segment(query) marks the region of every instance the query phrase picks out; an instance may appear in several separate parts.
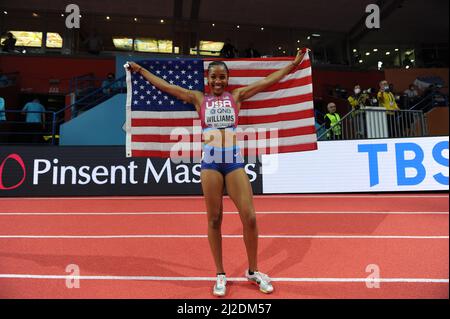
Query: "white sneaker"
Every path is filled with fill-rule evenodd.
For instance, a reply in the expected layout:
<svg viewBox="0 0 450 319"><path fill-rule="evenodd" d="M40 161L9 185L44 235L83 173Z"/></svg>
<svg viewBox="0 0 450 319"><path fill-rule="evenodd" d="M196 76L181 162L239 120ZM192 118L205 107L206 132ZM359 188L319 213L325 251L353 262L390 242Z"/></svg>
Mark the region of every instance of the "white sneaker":
<svg viewBox="0 0 450 319"><path fill-rule="evenodd" d="M259 286L261 292L268 294L273 292L273 287L271 283L269 282L271 281L269 277L265 274L260 272L256 272L252 275L249 274L248 270L246 270L245 276L250 282L254 283Z"/></svg>
<svg viewBox="0 0 450 319"><path fill-rule="evenodd" d="M226 276L224 275L217 275L216 283L215 286L214 284L213 295L218 296L225 296L226 292L226 281L227 283Z"/></svg>

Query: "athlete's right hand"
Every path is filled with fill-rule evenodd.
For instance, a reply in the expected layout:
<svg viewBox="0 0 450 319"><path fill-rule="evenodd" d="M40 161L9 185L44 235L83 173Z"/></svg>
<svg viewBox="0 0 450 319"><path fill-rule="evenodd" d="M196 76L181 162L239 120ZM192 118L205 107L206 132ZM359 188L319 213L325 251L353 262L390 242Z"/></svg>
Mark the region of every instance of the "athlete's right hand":
<svg viewBox="0 0 450 319"><path fill-rule="evenodd" d="M143 68L138 64L134 62L128 62L129 67L130 71L137 72L141 69Z"/></svg>

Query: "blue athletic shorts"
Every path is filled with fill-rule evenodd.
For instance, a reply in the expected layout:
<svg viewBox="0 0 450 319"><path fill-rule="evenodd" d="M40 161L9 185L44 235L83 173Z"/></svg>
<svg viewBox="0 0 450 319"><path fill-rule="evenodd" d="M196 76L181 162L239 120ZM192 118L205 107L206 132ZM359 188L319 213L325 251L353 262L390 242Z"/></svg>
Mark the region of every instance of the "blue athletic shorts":
<svg viewBox="0 0 450 319"><path fill-rule="evenodd" d="M201 164L201 169L210 169L215 170L219 172L224 176L233 171L239 168L244 168L245 166L243 158L239 146L227 147L228 148L213 147L208 145L204 145Z"/></svg>

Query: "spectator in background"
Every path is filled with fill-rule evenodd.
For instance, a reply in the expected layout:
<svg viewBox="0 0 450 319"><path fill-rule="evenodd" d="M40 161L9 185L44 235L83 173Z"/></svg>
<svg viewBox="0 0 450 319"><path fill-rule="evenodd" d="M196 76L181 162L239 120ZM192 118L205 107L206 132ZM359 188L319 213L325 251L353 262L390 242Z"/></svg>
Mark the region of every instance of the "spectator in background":
<svg viewBox="0 0 450 319"><path fill-rule="evenodd" d="M340 120L341 120L340 116L336 111L336 104L332 102L327 105L327 107L328 113L326 114L324 118L325 122L325 126L327 130L331 128L331 129L327 134L327 139L332 140L338 139L342 139L341 125Z"/></svg>
<svg viewBox="0 0 450 319"><path fill-rule="evenodd" d="M418 101L419 95L419 94L414 84L411 84L408 89L407 88L404 92L404 96L406 100L406 105L408 108L413 105Z"/></svg>
<svg viewBox="0 0 450 319"><path fill-rule="evenodd" d="M235 58L237 53L237 49L231 44L231 39L227 38L223 47L220 52L220 55L225 58Z"/></svg>
<svg viewBox="0 0 450 319"><path fill-rule="evenodd" d="M96 29L93 30L93 31L83 43L87 48L88 52L95 55L99 55L100 53L103 49L103 42Z"/></svg>
<svg viewBox="0 0 450 319"><path fill-rule="evenodd" d="M385 108L387 111L399 110L399 108L396 102L395 96L391 90L391 87L386 80L384 80L380 82L380 88L377 97L380 106ZM387 114L393 114L393 112L391 112Z"/></svg>
<svg viewBox="0 0 450 319"><path fill-rule="evenodd" d="M0 87L5 87L9 86L10 82L10 81L6 75L4 75L2 70L0 68Z"/></svg>
<svg viewBox="0 0 450 319"><path fill-rule="evenodd" d="M394 84L390 83L389 86L390 91L394 96L397 103L397 105L400 101L400 95L395 92L395 89Z"/></svg>
<svg viewBox="0 0 450 319"><path fill-rule="evenodd" d="M14 52L15 50L15 45L17 40L11 32L9 32L6 34L6 38L2 43L2 50L5 52Z"/></svg>
<svg viewBox="0 0 450 319"><path fill-rule="evenodd" d="M419 97L419 93L418 93L417 89L414 84L411 84L408 89L405 90L404 93L409 99L415 99Z"/></svg>
<svg viewBox="0 0 450 319"><path fill-rule="evenodd" d="M112 94L118 92L121 88L122 87L120 81L117 81L116 83L115 74L113 73L108 73L107 77L102 83L103 93L106 94Z"/></svg>
<svg viewBox="0 0 450 319"><path fill-rule="evenodd" d="M246 58L257 58L261 57L261 54L254 48L254 44L252 43L250 43L248 48L245 50L245 54Z"/></svg>
<svg viewBox="0 0 450 319"><path fill-rule="evenodd" d="M380 82L380 88L377 96L379 103L379 105L387 110L386 114L387 114L388 127L389 133L389 137L395 137L397 131L395 117L395 111L400 110L396 102L395 95L391 92L390 87L387 81L384 80Z"/></svg>
<svg viewBox="0 0 450 319"><path fill-rule="evenodd" d="M360 85L355 85L354 90L352 95L348 97L348 99L349 103L353 110L359 110L365 106L367 106L369 101L369 96L364 90L364 93L361 89Z"/></svg>
<svg viewBox="0 0 450 319"><path fill-rule="evenodd" d="M0 121L6 121L5 104L4 98L0 97Z"/></svg>
<svg viewBox="0 0 450 319"><path fill-rule="evenodd" d="M35 123L42 124L43 128L45 125L45 110L44 106L40 103L39 99L35 98L32 102L27 103L22 110L22 114L26 114L26 122L29 123Z"/></svg>
<svg viewBox="0 0 450 319"><path fill-rule="evenodd" d="M364 138L365 134L364 107L370 105L370 98L366 91L362 91L360 85L355 85L354 90L352 95L348 97L348 101L354 112L352 113L353 131L352 133L356 133L358 138Z"/></svg>

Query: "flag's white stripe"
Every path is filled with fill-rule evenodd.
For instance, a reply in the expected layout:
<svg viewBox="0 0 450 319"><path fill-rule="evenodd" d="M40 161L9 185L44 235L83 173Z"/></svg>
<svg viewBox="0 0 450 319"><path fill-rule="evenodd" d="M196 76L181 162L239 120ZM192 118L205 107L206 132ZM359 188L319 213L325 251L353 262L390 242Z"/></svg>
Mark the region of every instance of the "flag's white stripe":
<svg viewBox="0 0 450 319"><path fill-rule="evenodd" d="M303 95L312 93L312 84L301 86L286 89L282 89L272 92L262 92L257 94L249 99L245 100L250 102L255 101L261 101L273 99L278 99L292 97L300 95Z"/></svg>
<svg viewBox="0 0 450 319"><path fill-rule="evenodd" d="M247 125L240 125L240 127L244 130L250 128L254 128L252 129L258 128L275 129L279 129L279 130L295 128L309 126L314 126L315 125L315 121L313 117L309 118L297 120L285 121L280 121L268 123L255 124Z"/></svg>
<svg viewBox="0 0 450 319"><path fill-rule="evenodd" d="M126 120L125 124L126 140L126 147L125 151L126 153L126 157L130 157L131 155L131 132L132 128L131 123L131 116L132 108L131 110L132 96L132 92L131 75L130 71L126 68L126 81L127 87L126 106Z"/></svg>
<svg viewBox="0 0 450 319"><path fill-rule="evenodd" d="M273 115L293 112L307 110L314 108L313 101L308 101L310 102L306 102L295 104L273 107L257 109L241 109L239 116L244 118L247 117L260 116Z"/></svg>
<svg viewBox="0 0 450 319"><path fill-rule="evenodd" d="M226 65L227 65L228 69L244 70L248 69L263 70L269 69L270 70L277 70L283 68L288 65L292 62L291 60L287 61L242 61L238 60L236 61L225 61ZM209 64L213 61L209 60L204 60L204 67L207 71ZM309 60L309 57L305 56L304 61Z"/></svg>
<svg viewBox="0 0 450 319"><path fill-rule="evenodd" d="M230 77L229 80L228 84L231 85L248 85L265 78L266 77L239 77L233 76L235 77ZM287 81L289 80L300 79L309 76L311 76L312 73L311 68L306 68L308 69L303 69L287 75L281 79L278 83L282 83Z"/></svg>
<svg viewBox="0 0 450 319"><path fill-rule="evenodd" d="M183 142L166 143L152 142L132 142L132 150L148 150L165 151L169 151L174 152L174 156L178 156L178 151L182 150L187 151L193 150L194 151L198 151L202 150L202 146L201 142L193 143L187 142L189 143Z"/></svg>
<svg viewBox="0 0 450 319"><path fill-rule="evenodd" d="M243 130L251 128L252 129L262 128L271 129L277 129L281 130L308 126L314 126L315 122L313 117L309 118L303 119L298 120L282 121L267 123L263 123L255 125L239 125L238 129L242 129ZM174 134L174 136L178 136L176 132L182 132L179 130L183 130L187 134L193 134L193 127L163 127L145 126L143 127L131 127L131 134L136 135L148 135L146 134L155 135L169 135ZM195 130L200 130L197 126Z"/></svg>
<svg viewBox="0 0 450 319"><path fill-rule="evenodd" d="M241 109L238 117L246 117L270 115L280 114L306 110L313 109L314 106L312 101L295 104L273 107L257 109ZM197 112L195 111L162 112L146 111L133 111L131 115L131 119L195 119L200 120Z"/></svg>
<svg viewBox="0 0 450 319"><path fill-rule="evenodd" d="M261 148L281 146L290 146L294 145L315 143L317 140L316 134L277 138L263 139L256 139L258 134L255 134L255 139L251 139L248 141L238 141L239 148ZM150 150L173 151L176 156L177 152L182 150L185 151L198 151L202 149L202 143L200 142L195 143L185 142L173 142L169 143L149 142L132 142L132 149L137 150Z"/></svg>
<svg viewBox="0 0 450 319"><path fill-rule="evenodd" d="M163 111L160 112L156 111L133 111L131 115L132 119L185 119L196 118L200 120L197 112L195 111L170 111L170 110L169 106L167 112Z"/></svg>

